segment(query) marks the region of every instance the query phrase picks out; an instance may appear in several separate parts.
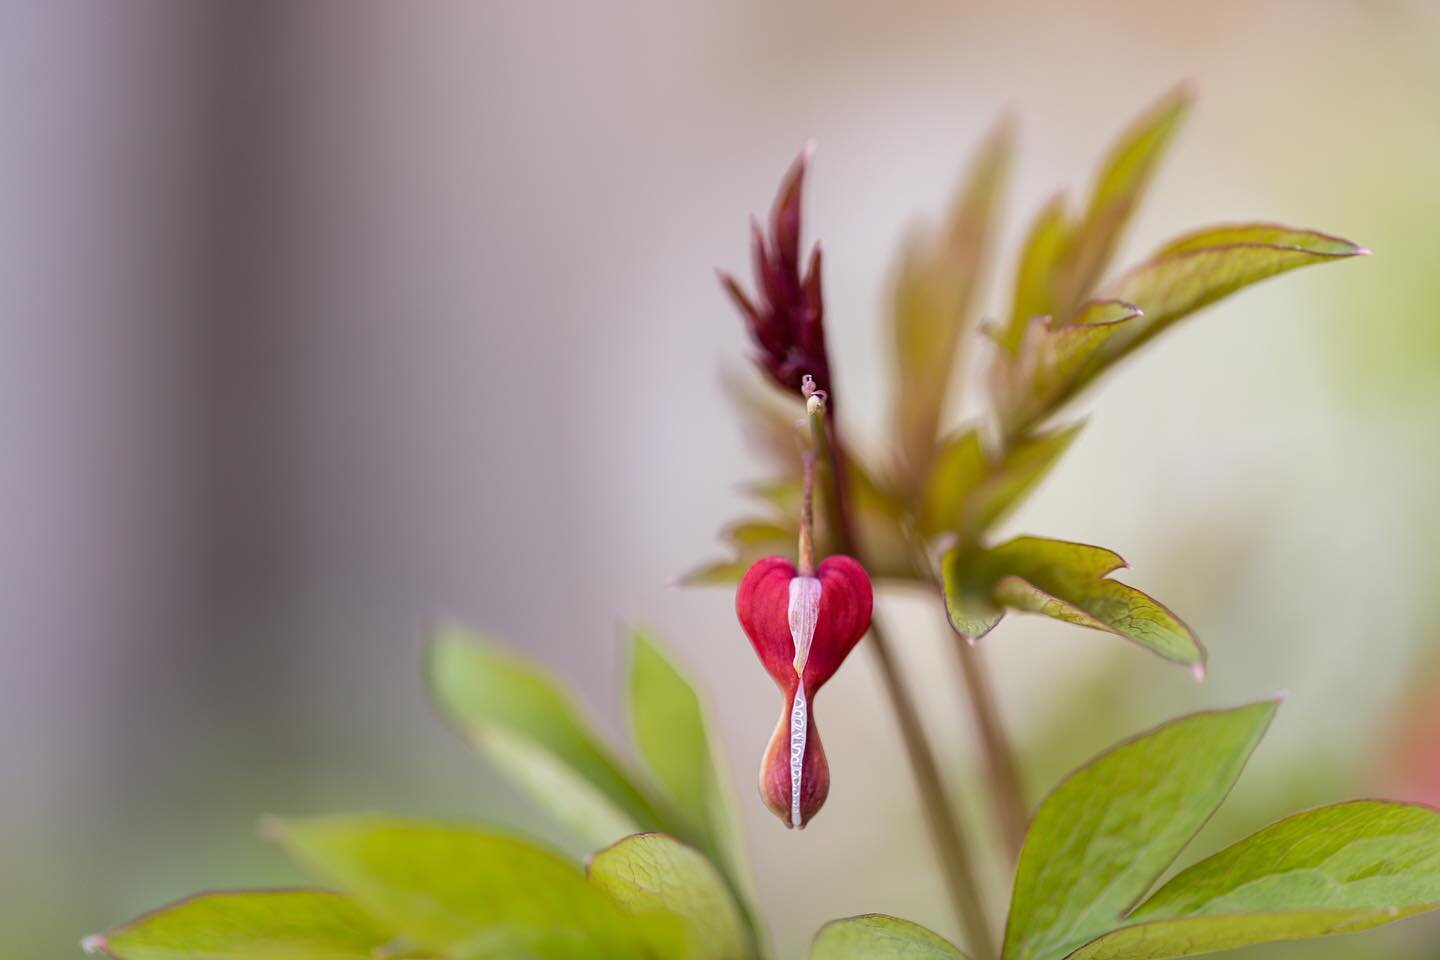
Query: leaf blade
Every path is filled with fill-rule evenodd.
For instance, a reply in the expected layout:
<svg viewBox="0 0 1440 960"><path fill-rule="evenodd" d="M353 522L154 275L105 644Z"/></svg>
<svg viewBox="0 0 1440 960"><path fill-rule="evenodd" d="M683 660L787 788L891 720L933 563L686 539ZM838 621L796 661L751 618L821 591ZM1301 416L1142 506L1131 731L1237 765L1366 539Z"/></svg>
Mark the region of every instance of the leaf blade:
<svg viewBox="0 0 1440 960"><path fill-rule="evenodd" d="M896 285L893 313L893 335L899 387L896 397L895 422L902 466L913 483L924 475L934 444L983 273L989 241L995 231L1000 196L1013 151L1013 133L1009 121L1003 121L987 136L966 176L945 229L935 236L919 235L908 245Z"/></svg>
<svg viewBox="0 0 1440 960"><path fill-rule="evenodd" d="M1143 345L1179 320L1250 285L1300 267L1366 255L1368 251L1351 242L1316 231L1265 224L1239 224L1206 228L1172 242L1151 258L1125 274L1107 288L1105 296L1134 303L1144 311L1144 315L1127 325L1125 331L1105 345L1105 366Z"/></svg>
<svg viewBox="0 0 1440 960"><path fill-rule="evenodd" d="M1378 801L1357 801L1319 808L1288 817L1177 874L1127 918L1130 923L1078 950L1074 957L1089 960L1113 957L1155 960L1285 939L1306 939L1365 929L1440 906L1440 812L1416 805Z"/></svg>
<svg viewBox="0 0 1440 960"><path fill-rule="evenodd" d="M349 892L362 907L422 946L463 956L515 955L574 960L603 955L640 960L649 954L644 929L587 880L580 868L543 849L511 837L467 827L383 817L339 816L304 820L270 821L266 829L301 866Z"/></svg>
<svg viewBox="0 0 1440 960"><path fill-rule="evenodd" d="M1183 86L1165 95L1120 136L1103 163L1086 212L1067 252L1067 261L1059 279L1059 319L1069 319L1070 312L1088 296L1107 268L1120 236L1127 225L1168 146L1192 105L1193 97L1188 87Z"/></svg>
<svg viewBox="0 0 1440 960"><path fill-rule="evenodd" d="M697 690L654 637L642 630L632 630L628 699L634 742L647 766L689 827L686 839L717 863L730 890L735 894L753 939L761 937L754 909L750 873L726 775L718 752L713 748L708 714Z"/></svg>
<svg viewBox="0 0 1440 960"><path fill-rule="evenodd" d="M1005 606L1042 614L1108 632L1141 645L1167 660L1203 670L1205 651L1188 627L1162 604L1131 586L1107 578L1109 574L1127 565L1115 552L1085 544L1031 537L1019 537L991 552L991 564L1008 575L1000 580L996 596Z"/></svg>
<svg viewBox="0 0 1440 960"><path fill-rule="evenodd" d="M1229 710L1194 714L1169 722L1104 752L1065 779L1042 803L1027 835L1018 867L1004 948L1004 960L1056 960L1112 928L1124 912L1137 902L1213 813L1233 785L1276 712L1276 701L1264 701Z"/></svg>
<svg viewBox="0 0 1440 960"><path fill-rule="evenodd" d="M99 950L118 960L313 960L370 960L392 935L344 894L310 889L227 891L204 893L167 905L85 941L86 951Z"/></svg>
<svg viewBox="0 0 1440 960"><path fill-rule="evenodd" d="M642 915L665 911L679 918L685 929L691 956L699 960L747 960L753 955L744 921L721 876L703 855L662 834L642 834L628 837L594 855L586 868L589 881L630 912Z"/></svg>
<svg viewBox="0 0 1440 960"><path fill-rule="evenodd" d="M656 829L662 824L655 806L572 705L560 683L536 665L457 626L442 626L430 640L426 663L432 699L444 716L488 759L580 837L594 845L603 845L640 828Z"/></svg>
<svg viewBox="0 0 1440 960"><path fill-rule="evenodd" d="M965 960L965 955L942 937L915 923L880 914L870 914L833 921L821 928L812 945L810 960Z"/></svg>

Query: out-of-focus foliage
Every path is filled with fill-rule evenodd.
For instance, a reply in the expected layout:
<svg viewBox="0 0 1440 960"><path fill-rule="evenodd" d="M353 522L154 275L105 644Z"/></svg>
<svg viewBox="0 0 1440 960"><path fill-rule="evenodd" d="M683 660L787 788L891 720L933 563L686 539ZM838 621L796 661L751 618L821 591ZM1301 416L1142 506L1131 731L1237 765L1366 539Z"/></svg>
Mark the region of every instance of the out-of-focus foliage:
<svg viewBox="0 0 1440 960"><path fill-rule="evenodd" d="M1067 777L1042 804L1030 827L1017 869L1002 960L1156 960L1274 940L1318 937L1363 929L1440 906L1440 813L1427 808L1372 801L1341 804L1288 818L1176 875L1147 900L1140 901L1222 802L1273 718L1278 701L1269 700L1234 709L1189 715L1118 745ZM513 956L571 960L601 956L642 960L756 960L764 947L737 891L733 865L662 833L643 833L621 838L580 865L517 837L480 827L373 816L267 821L266 833L318 880L342 891L257 891L204 895L154 912L85 942L121 960L339 960L380 956L459 959ZM728 807L704 732L704 706L653 638L636 637L632 706L640 728L670 717L702 767L687 770L655 728L639 737L671 796L692 796L701 812ZM964 955L935 933L894 917L871 915L828 923L815 938L811 960L954 960ZM438 698L463 688L467 715L493 717L520 712L492 687L431 676ZM530 677L544 674L517 658L500 659L451 631L442 656L432 647L431 673L472 670L455 645ZM546 682L527 688L548 714L583 722L563 691ZM588 763L572 774L598 791L615 769ZM537 783L526 768L501 764L520 787L533 790Z"/></svg>
<svg viewBox="0 0 1440 960"><path fill-rule="evenodd" d="M146 915L99 936L86 939L85 948L135 960L173 960L179 956L199 960L372 960L393 936L347 895L320 890L258 890L201 894Z"/></svg>

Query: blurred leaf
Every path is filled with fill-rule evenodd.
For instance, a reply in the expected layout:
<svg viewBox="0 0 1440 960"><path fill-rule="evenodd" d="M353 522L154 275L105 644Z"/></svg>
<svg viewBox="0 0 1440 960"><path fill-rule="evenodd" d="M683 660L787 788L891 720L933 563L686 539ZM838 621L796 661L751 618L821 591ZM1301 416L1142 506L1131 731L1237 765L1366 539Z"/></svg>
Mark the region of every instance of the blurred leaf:
<svg viewBox="0 0 1440 960"><path fill-rule="evenodd" d="M1271 224L1242 224L1211 227L1172 241L1147 261L1124 275L1108 287L1106 296L1134 303L1144 311L1144 316L1126 325L1124 331L1104 345L1101 367L1112 363L1145 343L1178 320L1246 286L1299 267L1362 255L1369 252L1346 240L1313 231L1289 228Z"/></svg>
<svg viewBox="0 0 1440 960"><path fill-rule="evenodd" d="M802 451L808 447L808 431L803 404L798 394L787 396L771 386L734 373L728 373L721 379L725 389L741 414L746 438L763 457L769 467L786 476L797 476L801 465Z"/></svg>
<svg viewBox="0 0 1440 960"><path fill-rule="evenodd" d="M1017 271L1014 301L1009 321L999 340L1007 353L1017 355L1032 322L1041 317L1051 318L1058 326L1074 322L1082 302L1089 297L1106 270L1120 238L1169 143L1191 105L1191 95L1183 87L1165 96L1120 136L1103 164L1087 208L1078 222L1072 222L1066 213L1063 196L1056 196L1042 210L1030 228Z"/></svg>
<svg viewBox="0 0 1440 960"><path fill-rule="evenodd" d="M675 936L677 926L662 915L651 922L630 915L589 882L580 868L545 850L516 839L465 827L378 817L344 816L270 823L267 827L301 865L352 894L360 904L421 946L459 957L509 956L585 960L596 957L645 958L655 956L656 940ZM683 946L672 939L665 945L676 952L659 956L684 955Z"/></svg>
<svg viewBox="0 0 1440 960"><path fill-rule="evenodd" d="M502 771L580 837L597 847L640 829L655 829L662 825L655 807L574 708L566 691L544 670L498 645L483 641L456 626L444 626L433 636L427 655L427 673L433 701L447 718Z"/></svg>
<svg viewBox="0 0 1440 960"><path fill-rule="evenodd" d="M904 486L916 485L924 474L933 450L940 422L995 228L1001 190L1011 159L1013 140L1011 124L1005 120L988 136L967 176L945 229L935 236L924 234L914 237L903 255L893 309L897 369L896 430L900 465Z"/></svg>
<svg viewBox="0 0 1440 960"><path fill-rule="evenodd" d="M327 891L294 889L205 893L174 903L85 941L87 951L99 950L122 960L371 960L392 937L347 896Z"/></svg>
<svg viewBox="0 0 1440 960"><path fill-rule="evenodd" d="M949 942L918 924L884 915L873 914L833 921L825 925L815 937L809 960L965 960L964 955Z"/></svg>
<svg viewBox="0 0 1440 960"><path fill-rule="evenodd" d="M748 490L775 507L779 516L770 519L750 518L731 523L720 534L730 547L728 558L707 563L677 578L677 583L684 586L734 586L754 562L767 556L794 556L797 548L799 483L779 481L751 485ZM906 529L906 508L895 493L879 484L867 470L852 457L847 460L849 505L861 541L865 544L868 572L877 579L920 581ZM815 536L821 555L842 552L827 523L824 488L816 484Z"/></svg>
<svg viewBox="0 0 1440 960"><path fill-rule="evenodd" d="M680 576L676 581L681 586L732 586L737 584L751 565L763 557L792 554L796 548L798 533L798 519L768 520L752 518L738 521L722 530L720 537L730 546L730 558L707 563Z"/></svg>
<svg viewBox="0 0 1440 960"><path fill-rule="evenodd" d="M1360 801L1321 808L1287 818L1179 873L1127 918L1129 925L1097 939L1074 954L1074 960L1161 960L1279 940L1312 938L1360 930L1440 907L1440 813L1427 808L1396 803Z"/></svg>
<svg viewBox="0 0 1440 960"><path fill-rule="evenodd" d="M1031 537L1021 537L982 552L951 550L942 561L947 610L955 629L971 639L984 635L999 620L1001 607L1046 615L1069 623L1109 632L1138 644L1167 659L1193 667L1198 676L1203 675L1204 651L1187 627L1165 607L1133 587L1107 578L1110 573L1127 566L1119 555L1098 546ZM980 627L988 628L978 633L969 632Z"/></svg>
<svg viewBox="0 0 1440 960"><path fill-rule="evenodd" d="M1007 352L1012 354L1018 351L1028 326L1035 318L1056 316L1053 285L1073 227L1066 213L1063 195L1057 195L1048 202L1030 228L1017 270L1013 307L1008 325L997 338Z"/></svg>
<svg viewBox="0 0 1440 960"><path fill-rule="evenodd" d="M988 464L979 431L973 427L947 438L939 445L927 479L921 503L919 528L927 538L948 530L958 530L963 524L964 507L986 476Z"/></svg>
<svg viewBox="0 0 1440 960"><path fill-rule="evenodd" d="M731 793L718 752L713 746L706 711L693 684L681 672L655 638L642 631L631 631L632 644L629 687L629 708L634 740L643 760L689 828L684 837L718 864L739 901L751 930L755 928L749 870L731 798Z"/></svg>
<svg viewBox="0 0 1440 960"><path fill-rule="evenodd" d="M1032 435L1019 439L1008 448L1000 462L991 462L986 456L977 431L972 429L949 439L942 445L927 481L919 525L921 532L927 537L951 530L967 537L977 536L1000 521L1034 489L1078 434L1084 423L1078 423L1041 435Z"/></svg>
<svg viewBox="0 0 1440 960"><path fill-rule="evenodd" d="M1028 832L1018 866L1004 949L1005 960L1058 960L1113 927L1185 847L1226 796L1273 718L1278 703L1266 700L1231 710L1193 714L1170 722L1101 754L1064 780L1043 802Z"/></svg>
<svg viewBox="0 0 1440 960"><path fill-rule="evenodd" d="M1059 320L1069 320L1071 312L1089 295L1108 267L1121 234L1129 221L1171 139L1191 107L1192 94L1183 87L1166 95L1122 135L1103 164L1088 208L1072 240L1058 282L1058 310L1052 315Z"/></svg>
<svg viewBox="0 0 1440 960"><path fill-rule="evenodd" d="M1089 381L1107 342L1142 314L1136 305L1116 300L1090 301L1082 307L1074 322L1061 324L1040 316L1029 323L1016 353L996 352L991 381L1002 423L1008 436L1023 437L1030 426L1057 411Z"/></svg>
<svg viewBox="0 0 1440 960"><path fill-rule="evenodd" d="M689 956L702 960L742 960L754 956L744 923L721 877L705 857L671 838L660 834L644 834L626 838L594 855L587 868L589 880L627 910L640 916L665 910L681 919L689 947Z"/></svg>
<svg viewBox="0 0 1440 960"><path fill-rule="evenodd" d="M847 493L859 540L864 546L867 571L875 579L921 581L925 578L916 568L912 541L906 531L906 505L901 496L877 482L853 456L847 461L850 467ZM833 539L827 541L826 554L841 552ZM817 518L824 513L817 505ZM817 502L823 498L817 489Z"/></svg>

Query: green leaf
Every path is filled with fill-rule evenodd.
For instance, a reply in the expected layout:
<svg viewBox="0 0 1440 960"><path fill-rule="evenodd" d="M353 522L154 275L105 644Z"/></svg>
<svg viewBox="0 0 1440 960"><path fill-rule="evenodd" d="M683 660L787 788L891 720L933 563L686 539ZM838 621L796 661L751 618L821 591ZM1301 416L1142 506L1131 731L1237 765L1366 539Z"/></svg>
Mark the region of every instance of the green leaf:
<svg viewBox="0 0 1440 960"><path fill-rule="evenodd" d="M643 631L632 631L629 694L629 709L634 740L643 760L686 825L684 837L717 863L740 904L748 924L758 938L758 922L750 905L753 901L749 870L731 798L732 794L717 752L712 746L708 716L698 693L655 638Z"/></svg>
<svg viewBox="0 0 1440 960"><path fill-rule="evenodd" d="M1102 166L1088 209L1067 251L1066 263L1059 278L1057 298L1060 308L1055 317L1064 320L1086 298L1105 272L1119 240L1169 143L1191 106L1192 94L1183 86L1165 96L1121 136Z"/></svg>
<svg viewBox="0 0 1440 960"><path fill-rule="evenodd" d="M1056 195L1047 203L1031 226L1022 253L1016 276L1013 307L1008 325L997 338L1002 347L1010 354L1018 352L1027 328L1034 319L1057 315L1053 284L1068 245L1073 226L1066 212L1063 195Z"/></svg>
<svg viewBox="0 0 1440 960"><path fill-rule="evenodd" d="M443 626L432 639L427 655L427 674L434 702L449 721L502 771L580 837L597 847L640 829L656 829L662 825L655 807L574 708L568 695L552 677L531 662L454 626Z"/></svg>
<svg viewBox="0 0 1440 960"><path fill-rule="evenodd" d="M974 537L997 524L1037 486L1079 433L1084 423L1078 423L1047 433L1020 438L1007 449L1002 460L991 463L985 454L977 431L972 429L948 440L941 446L927 482L919 524L920 531L928 537L947 531L960 533L964 537Z"/></svg>
<svg viewBox="0 0 1440 960"><path fill-rule="evenodd" d="M1195 714L1172 721L1100 755L1064 780L1043 802L1027 834L1018 866L1004 948L1004 960L1057 960L1108 930L1139 900L1223 801L1273 718L1278 702L1265 701L1230 710Z"/></svg>
<svg viewBox="0 0 1440 960"><path fill-rule="evenodd" d="M995 626L1006 608L1035 613L1120 636L1174 662L1190 666L1198 678L1203 677L1205 652L1188 627L1164 606L1135 588L1107 578L1110 573L1127 566L1117 553L1090 545L1026 536L982 552L951 550L941 561L948 616L958 633L975 640Z"/></svg>
<svg viewBox="0 0 1440 960"><path fill-rule="evenodd" d="M988 136L960 191L946 228L937 235L916 235L906 249L897 282L893 314L898 386L895 419L900 464L906 486L919 483L927 469L979 286L998 215L1000 194L1012 155L1013 137L1010 123L1004 121Z"/></svg>
<svg viewBox="0 0 1440 960"><path fill-rule="evenodd" d="M964 955L945 939L917 924L885 915L871 914L833 921L825 925L815 937L809 960L965 960Z"/></svg>
<svg viewBox="0 0 1440 960"><path fill-rule="evenodd" d="M1005 609L995 596L996 578L992 576L986 551L956 547L946 552L941 561L942 588L948 619L955 631L966 639L974 641L988 634L1004 617Z"/></svg>
<svg viewBox="0 0 1440 960"><path fill-rule="evenodd" d="M1059 325L1073 322L1082 302L1089 297L1108 266L1118 242L1169 143L1191 105L1191 95L1182 87L1163 98L1118 139L1102 166L1085 213L1076 224L1066 214L1063 196L1053 197L1032 224L1018 265L1013 307L1008 323L998 340L1009 354L1018 355L1028 327L1038 318L1047 317Z"/></svg>
<svg viewBox="0 0 1440 960"><path fill-rule="evenodd" d="M947 438L938 446L923 493L918 524L922 533L928 537L950 530L957 530L964 525L965 506L985 478L989 467L979 430L971 428Z"/></svg>
<svg viewBox="0 0 1440 960"><path fill-rule="evenodd" d="M652 923L629 915L587 879L579 867L547 851L517 839L467 827L379 817L343 816L267 823L267 829L301 865L352 894L358 903L420 946L458 957L508 956L584 960L595 957L642 958L654 957L655 939L674 926L662 915Z"/></svg>
<svg viewBox="0 0 1440 960"><path fill-rule="evenodd" d="M1253 283L1296 268L1367 254L1367 250L1345 240L1318 232L1269 224L1241 224L1211 227L1173 241L1146 262L1127 273L1107 288L1106 296L1134 303L1144 311L1144 316L1127 325L1123 333L1107 342L1102 356L1106 365L1138 348L1178 320Z"/></svg>
<svg viewBox="0 0 1440 960"><path fill-rule="evenodd" d="M174 903L84 941L86 951L100 950L120 960L371 960L392 936L345 895L326 891L291 889L205 893Z"/></svg>
<svg viewBox="0 0 1440 960"><path fill-rule="evenodd" d="M1440 907L1440 814L1429 808L1390 802L1360 801L1321 808L1287 818L1179 873L1127 918L1130 924L1089 944L1072 955L1079 960L1161 960L1279 940L1305 939L1360 930Z"/></svg>
<svg viewBox="0 0 1440 960"><path fill-rule="evenodd" d="M1102 359L1105 345L1143 314L1136 305L1118 300L1103 300L1086 303L1072 323L1061 323L1038 317L1028 325L1017 353L997 352L992 370L991 384L1006 435L1023 437L1030 426L1056 412L1091 380Z"/></svg>
<svg viewBox="0 0 1440 960"><path fill-rule="evenodd" d="M746 927L722 877L703 855L662 834L644 834L626 838L594 855L587 868L589 880L629 912L643 915L665 910L681 919L690 950L689 955L700 960L742 960L754 956Z"/></svg>

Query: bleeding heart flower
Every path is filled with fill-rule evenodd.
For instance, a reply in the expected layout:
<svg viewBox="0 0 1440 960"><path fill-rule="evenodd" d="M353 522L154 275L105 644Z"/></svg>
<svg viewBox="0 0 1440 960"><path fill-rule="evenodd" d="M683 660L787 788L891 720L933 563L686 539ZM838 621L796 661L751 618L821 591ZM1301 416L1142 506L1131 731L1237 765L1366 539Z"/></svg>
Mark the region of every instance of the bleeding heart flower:
<svg viewBox="0 0 1440 960"><path fill-rule="evenodd" d="M832 556L821 562L811 575L802 575L786 557L763 558L749 568L739 587L736 603L739 620L761 661L786 697L781 717L765 753L760 772L760 791L765 804L791 828L803 828L824 803L829 789L829 769L813 716L813 699L822 685L832 676L869 627L873 601L871 583L863 567L849 556Z"/></svg>

